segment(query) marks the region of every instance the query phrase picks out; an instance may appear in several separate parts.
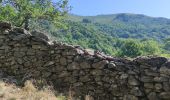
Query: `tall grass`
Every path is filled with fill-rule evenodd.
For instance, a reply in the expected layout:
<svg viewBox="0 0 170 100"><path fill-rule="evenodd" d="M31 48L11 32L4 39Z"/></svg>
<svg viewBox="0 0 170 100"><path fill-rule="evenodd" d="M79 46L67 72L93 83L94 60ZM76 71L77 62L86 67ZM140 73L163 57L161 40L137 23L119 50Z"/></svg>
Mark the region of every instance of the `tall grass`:
<svg viewBox="0 0 170 100"><path fill-rule="evenodd" d="M18 87L13 84L8 84L2 81L0 81L0 100L65 100L67 99L63 96L56 96L55 92L51 90L49 89L51 88L45 88L41 90L36 89L34 85L33 85L31 81L26 81L24 87L20 88L22 87Z"/></svg>

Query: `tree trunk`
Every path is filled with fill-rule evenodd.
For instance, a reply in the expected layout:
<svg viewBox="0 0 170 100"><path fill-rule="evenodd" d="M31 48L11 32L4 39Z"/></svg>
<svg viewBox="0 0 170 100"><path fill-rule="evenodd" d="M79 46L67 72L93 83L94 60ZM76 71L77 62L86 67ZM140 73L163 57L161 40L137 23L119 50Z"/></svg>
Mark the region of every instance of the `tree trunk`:
<svg viewBox="0 0 170 100"><path fill-rule="evenodd" d="M29 16L26 16L25 18L24 25L24 29L29 30L29 20L30 20Z"/></svg>

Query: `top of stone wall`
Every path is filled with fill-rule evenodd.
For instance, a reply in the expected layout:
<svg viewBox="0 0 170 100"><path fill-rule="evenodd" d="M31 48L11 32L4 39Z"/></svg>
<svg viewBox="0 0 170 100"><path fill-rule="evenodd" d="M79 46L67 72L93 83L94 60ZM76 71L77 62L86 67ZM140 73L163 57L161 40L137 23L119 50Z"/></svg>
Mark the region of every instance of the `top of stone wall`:
<svg viewBox="0 0 170 100"><path fill-rule="evenodd" d="M114 61L127 62L131 61L125 58L121 58L115 57L110 56L98 51L94 51L90 49L85 49L80 46L76 45L77 46L69 45L67 44L54 41L50 41L50 40L47 35L38 31L36 31L30 32L22 28L14 27L9 23L7 22L0 22L0 31L4 31L0 33L7 34L8 34L10 38L14 41L20 41L25 39L30 38L35 41L44 44L50 48L51 47L57 47L57 49L74 49L72 50L77 52L75 53L82 55L87 56L91 58L95 57L101 60L108 60L109 62ZM151 56L141 56L134 59L133 60L134 62L139 63L151 64L152 66L159 67L170 59L168 59L163 57ZM74 55L75 52L71 52L72 54L70 55Z"/></svg>

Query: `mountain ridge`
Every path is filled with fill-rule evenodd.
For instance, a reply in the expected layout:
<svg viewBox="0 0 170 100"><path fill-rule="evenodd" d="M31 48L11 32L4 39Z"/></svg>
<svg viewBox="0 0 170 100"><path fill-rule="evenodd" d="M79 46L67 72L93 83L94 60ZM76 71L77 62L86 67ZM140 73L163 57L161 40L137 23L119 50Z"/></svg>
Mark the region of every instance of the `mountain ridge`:
<svg viewBox="0 0 170 100"><path fill-rule="evenodd" d="M126 34L127 33L131 35L135 35L139 34L143 36L144 36L144 33L148 34L144 37L149 37L159 40L161 40L166 37L170 35L170 29L169 31L170 25L170 19L159 17L153 17L147 16L140 14L133 14L122 13L118 14L103 15L93 16L81 16L73 15L69 16L68 20L75 22L80 22L80 23L84 21L89 21L84 23L89 24L93 24L96 28L96 26L100 29L104 27L109 29L114 32L112 32L106 33L108 34L112 34L110 35L115 36L117 35L122 38L123 37L118 35L122 34ZM140 37L138 36L129 36L133 38L134 37ZM156 36L156 37L157 38L153 37L150 36ZM118 31L116 30L120 30L123 32ZM151 35L149 34L154 34L154 35L149 36ZM159 33L160 34L155 34L157 33ZM144 31L144 32L141 31L145 30ZM160 35L158 36L155 35Z"/></svg>
<svg viewBox="0 0 170 100"><path fill-rule="evenodd" d="M106 16L104 15L108 16L106 15L112 15L125 14L138 15L142 15L154 18L161 18L170 19L170 18L166 17L157 16L153 16L145 14L139 13L115 13L103 14L89 15L81 15L72 13L68 13L68 15L79 16L84 17L97 16Z"/></svg>
<svg viewBox="0 0 170 100"><path fill-rule="evenodd" d="M143 14L129 13L122 13L108 14L102 14L89 16L84 16L76 14L71 14L73 13L67 15L70 17L70 16L77 17L87 18L90 17L99 17L103 16L101 17L105 16L103 17L111 16L115 16L123 14L128 15L142 16L145 17L157 19L163 19L170 20L170 18L164 17L156 17Z"/></svg>

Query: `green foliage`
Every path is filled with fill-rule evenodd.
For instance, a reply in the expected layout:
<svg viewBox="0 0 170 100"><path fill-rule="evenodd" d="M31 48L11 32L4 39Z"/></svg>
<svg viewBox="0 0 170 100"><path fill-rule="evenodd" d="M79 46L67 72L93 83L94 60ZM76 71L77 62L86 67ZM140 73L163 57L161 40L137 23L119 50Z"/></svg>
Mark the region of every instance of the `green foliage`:
<svg viewBox="0 0 170 100"><path fill-rule="evenodd" d="M63 38L63 41L69 43L80 45L87 48L91 48L93 49L102 51L109 54L113 54L114 50L113 52L114 47L112 46L114 42L112 38L111 39L110 35L100 33L99 31L93 29L93 26L89 25L90 24L86 25L85 23L75 22L67 21L68 27L68 29L64 31L60 32L62 33L56 32L52 33L57 37L62 37L59 39Z"/></svg>
<svg viewBox="0 0 170 100"><path fill-rule="evenodd" d="M165 18L157 18L149 17L144 15L136 14L129 14L123 13L125 14L117 14L107 15L89 16L81 16L69 15L72 16L68 19L75 22L80 22L84 19L87 19L91 21L91 23L89 23L94 25L92 27L101 32L101 33L108 34L114 37L121 38L125 38L144 39L152 39L156 40L161 41L167 37L170 36L170 20Z"/></svg>
<svg viewBox="0 0 170 100"><path fill-rule="evenodd" d="M166 38L168 39L165 39L164 44L165 42L164 48L165 50L170 51L170 38Z"/></svg>
<svg viewBox="0 0 170 100"><path fill-rule="evenodd" d="M15 12L15 9L9 5L6 5L4 8L1 4L0 6L0 21L5 20L5 21L9 21L13 22L13 19L17 16Z"/></svg>
<svg viewBox="0 0 170 100"><path fill-rule="evenodd" d="M145 40L147 41L143 41L143 45L142 49L143 51L143 55L155 55L160 53L161 49L159 48L161 48L159 43L157 41L151 40Z"/></svg>
<svg viewBox="0 0 170 100"><path fill-rule="evenodd" d="M170 41L167 41L164 48L169 51L170 51Z"/></svg>
<svg viewBox="0 0 170 100"><path fill-rule="evenodd" d="M0 5L0 10L1 8L0 15L0 20L4 21L8 21L12 22L13 25L21 27L24 23L25 27L25 28L29 26L29 20L33 19L36 20L47 20L55 24L56 25L61 26L61 21L63 17L68 11L68 5L67 7L68 1L66 0L62 0L59 2L55 3L50 0L2 0L1 4ZM6 18L4 17L9 16Z"/></svg>
<svg viewBox="0 0 170 100"><path fill-rule="evenodd" d="M85 18L81 21L84 23L91 23L91 20L90 20L86 18Z"/></svg>
<svg viewBox="0 0 170 100"><path fill-rule="evenodd" d="M170 58L170 54L163 54L165 53L161 54L160 56Z"/></svg>
<svg viewBox="0 0 170 100"><path fill-rule="evenodd" d="M142 47L140 43L139 42L139 41L131 39L130 39L128 40L127 40L121 45L120 50L118 54L118 56L125 56L130 57L134 57L142 55L142 49L141 51Z"/></svg>

